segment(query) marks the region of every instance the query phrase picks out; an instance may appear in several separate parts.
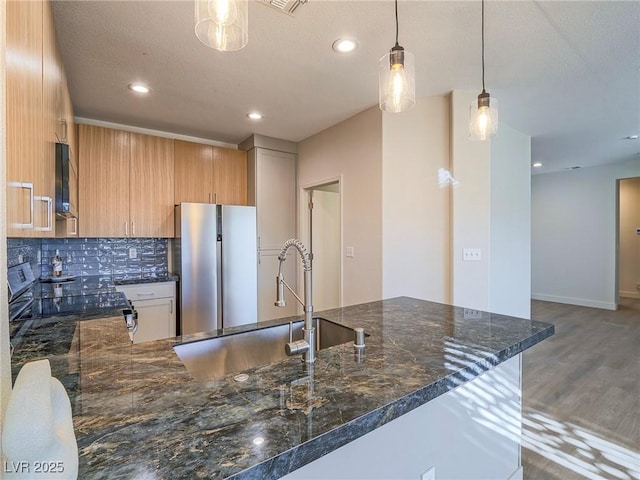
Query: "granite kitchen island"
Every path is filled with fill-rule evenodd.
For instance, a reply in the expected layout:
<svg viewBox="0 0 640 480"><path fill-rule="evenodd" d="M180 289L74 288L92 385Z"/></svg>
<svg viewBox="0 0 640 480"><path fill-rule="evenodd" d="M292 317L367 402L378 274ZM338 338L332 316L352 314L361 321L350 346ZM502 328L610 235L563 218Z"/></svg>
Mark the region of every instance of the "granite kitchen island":
<svg viewBox="0 0 640 480"><path fill-rule="evenodd" d="M172 348L180 338L132 345L121 317L81 320L72 318L42 320L16 345L13 360L14 376L24 362L49 357L53 375L61 380L70 396L80 457L80 479L144 478L163 479L218 478L280 478L426 404L520 354L524 350L554 334L554 325L489 313L466 315L462 308L402 297L321 312L318 316L352 327L363 327L368 335L364 354L356 352L351 342L319 351L312 372L296 357L245 371L249 379L238 382L232 374L210 381L195 381ZM214 332L201 337L210 337L230 332Z"/></svg>

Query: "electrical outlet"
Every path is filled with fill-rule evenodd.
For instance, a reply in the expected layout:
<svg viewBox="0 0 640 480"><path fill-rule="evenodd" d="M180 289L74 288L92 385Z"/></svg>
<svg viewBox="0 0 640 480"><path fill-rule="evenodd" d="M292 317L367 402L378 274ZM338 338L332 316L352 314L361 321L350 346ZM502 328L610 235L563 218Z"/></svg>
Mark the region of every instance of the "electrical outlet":
<svg viewBox="0 0 640 480"><path fill-rule="evenodd" d="M482 259L482 253L480 248L463 248L463 261L481 261Z"/></svg>
<svg viewBox="0 0 640 480"><path fill-rule="evenodd" d="M354 256L354 247L352 246L347 246L345 249L345 253L346 257L353 258Z"/></svg>
<svg viewBox="0 0 640 480"><path fill-rule="evenodd" d="M19 254L18 257L18 263L23 263L24 261L24 256L21 254Z"/></svg>
<svg viewBox="0 0 640 480"><path fill-rule="evenodd" d="M137 250L135 247L131 247L130 249L129 247L129 258L132 259L136 259L137 257Z"/></svg>
<svg viewBox="0 0 640 480"><path fill-rule="evenodd" d="M463 312L463 315L464 319L478 319L482 318L482 312L478 310L469 309L465 308Z"/></svg>
<svg viewBox="0 0 640 480"><path fill-rule="evenodd" d="M436 480L435 469L435 467L431 467L423 473L420 480Z"/></svg>

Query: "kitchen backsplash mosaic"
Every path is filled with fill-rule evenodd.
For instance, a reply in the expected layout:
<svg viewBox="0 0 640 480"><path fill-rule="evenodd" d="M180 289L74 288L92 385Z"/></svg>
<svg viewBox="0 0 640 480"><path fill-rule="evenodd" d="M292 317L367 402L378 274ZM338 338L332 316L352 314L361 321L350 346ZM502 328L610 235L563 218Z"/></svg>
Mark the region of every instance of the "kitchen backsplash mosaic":
<svg viewBox="0 0 640 480"><path fill-rule="evenodd" d="M168 275L168 240L164 238L102 238L26 239L8 238L7 242L8 266L12 266L24 261L29 261L37 277L48 278L51 274L51 263L57 249L63 262L63 275L83 276L104 275L112 275L114 280L123 279L154 278Z"/></svg>

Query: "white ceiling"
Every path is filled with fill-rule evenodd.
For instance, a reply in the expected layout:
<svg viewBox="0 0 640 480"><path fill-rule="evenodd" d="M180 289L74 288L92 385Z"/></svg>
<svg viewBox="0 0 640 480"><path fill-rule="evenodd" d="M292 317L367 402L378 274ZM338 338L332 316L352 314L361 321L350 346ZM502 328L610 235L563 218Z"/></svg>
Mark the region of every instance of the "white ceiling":
<svg viewBox="0 0 640 480"><path fill-rule="evenodd" d="M55 1L52 7L76 116L177 133L237 144L253 132L297 142L376 104L378 60L394 43L394 5L392 1L309 1L290 16L251 0L249 10L249 44L240 51L223 53L205 47L193 34L193 1ZM640 134L640 2L606 1L487 1L486 6L486 88L500 101L500 121L532 136L532 159L545 165L535 173L639 158L640 140L624 140L626 136ZM417 97L444 95L454 89L480 91L480 1L399 1L400 44L416 55ZM334 54L330 45L340 36L354 36L360 43L359 50L347 55ZM154 92L146 98L132 93L126 86L135 80L149 84ZM260 122L250 121L245 114L254 109L266 115Z"/></svg>

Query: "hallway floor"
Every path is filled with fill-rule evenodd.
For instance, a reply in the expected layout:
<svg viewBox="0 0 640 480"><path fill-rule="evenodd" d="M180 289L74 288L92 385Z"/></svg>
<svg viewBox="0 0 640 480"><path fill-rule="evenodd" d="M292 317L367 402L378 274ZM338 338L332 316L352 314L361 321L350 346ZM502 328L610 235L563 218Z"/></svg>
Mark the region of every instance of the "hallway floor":
<svg viewBox="0 0 640 480"><path fill-rule="evenodd" d="M532 319L553 322L556 328L554 336L523 353L523 437L522 460L525 480L614 479L640 479L640 300L622 299L619 311L611 311L532 300Z"/></svg>

